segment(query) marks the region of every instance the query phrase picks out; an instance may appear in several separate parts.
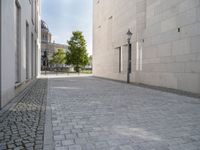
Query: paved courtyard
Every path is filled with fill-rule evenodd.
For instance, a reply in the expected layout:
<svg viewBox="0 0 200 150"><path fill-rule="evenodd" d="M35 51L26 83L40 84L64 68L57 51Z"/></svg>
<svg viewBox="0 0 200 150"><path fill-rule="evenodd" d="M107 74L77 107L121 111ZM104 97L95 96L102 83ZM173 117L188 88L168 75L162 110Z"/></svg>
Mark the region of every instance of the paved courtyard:
<svg viewBox="0 0 200 150"><path fill-rule="evenodd" d="M76 77L72 78L61 78L49 79L48 84L48 96L47 101L48 105L45 139L45 149L49 149L54 146L56 150L200 150L200 100L183 96L135 86L117 82L90 77Z"/></svg>
<svg viewBox="0 0 200 150"><path fill-rule="evenodd" d="M13 101L8 110L0 110L0 150L54 150L146 150L200 150L200 99L183 96L122 83L90 77L77 75L72 77L56 77L51 76L48 80L44 79L39 79L17 97Z"/></svg>

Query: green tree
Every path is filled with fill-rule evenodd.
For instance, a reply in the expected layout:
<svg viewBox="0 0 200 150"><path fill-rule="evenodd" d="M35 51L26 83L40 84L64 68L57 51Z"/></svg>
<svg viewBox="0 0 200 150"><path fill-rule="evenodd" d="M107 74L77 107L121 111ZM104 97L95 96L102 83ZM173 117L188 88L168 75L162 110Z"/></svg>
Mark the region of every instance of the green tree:
<svg viewBox="0 0 200 150"><path fill-rule="evenodd" d="M69 51L67 51L66 54L66 63L67 65L71 65L71 57L70 59L71 56Z"/></svg>
<svg viewBox="0 0 200 150"><path fill-rule="evenodd" d="M51 60L50 61L51 64L65 64L67 60L66 59L66 54L63 49L57 49L56 53L55 51L54 53Z"/></svg>
<svg viewBox="0 0 200 150"><path fill-rule="evenodd" d="M85 66L87 65L89 61L86 47L86 42L82 33L83 32L77 31L76 31L72 33L72 37L71 38L68 42L68 45L69 53L67 54L70 59L69 60L70 63L75 67L75 71L78 72L80 72L80 68Z"/></svg>
<svg viewBox="0 0 200 150"><path fill-rule="evenodd" d="M88 65L92 66L92 63L93 59L91 54L89 57Z"/></svg>

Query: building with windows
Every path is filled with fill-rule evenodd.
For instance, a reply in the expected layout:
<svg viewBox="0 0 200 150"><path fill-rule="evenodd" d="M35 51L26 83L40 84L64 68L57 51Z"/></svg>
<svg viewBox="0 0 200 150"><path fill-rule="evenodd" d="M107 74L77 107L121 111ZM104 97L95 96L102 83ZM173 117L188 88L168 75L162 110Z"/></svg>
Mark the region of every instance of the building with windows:
<svg viewBox="0 0 200 150"><path fill-rule="evenodd" d="M54 52L56 52L57 49L64 49L62 50L66 51L68 50L68 46L64 44L60 44L58 43L52 42L52 35L49 30L48 25L44 22L46 21L41 20L41 54L42 62L41 60L42 66L45 64L43 59L46 51L47 54L49 59L51 59L51 55L52 56Z"/></svg>
<svg viewBox="0 0 200 150"><path fill-rule="evenodd" d="M40 74L40 59L38 59L41 54L40 49L40 26L39 28L40 22L40 0L1 0L0 3L0 63L0 108L4 106L9 103L12 98L17 95L20 91L24 87L34 79Z"/></svg>
<svg viewBox="0 0 200 150"><path fill-rule="evenodd" d="M93 71L95 76L123 81L127 81L128 55L127 36L126 34L129 28L133 34L131 41L131 57L131 71L130 78L131 82L175 89L196 93L200 93L200 0L122 0L94 0L93 37Z"/></svg>

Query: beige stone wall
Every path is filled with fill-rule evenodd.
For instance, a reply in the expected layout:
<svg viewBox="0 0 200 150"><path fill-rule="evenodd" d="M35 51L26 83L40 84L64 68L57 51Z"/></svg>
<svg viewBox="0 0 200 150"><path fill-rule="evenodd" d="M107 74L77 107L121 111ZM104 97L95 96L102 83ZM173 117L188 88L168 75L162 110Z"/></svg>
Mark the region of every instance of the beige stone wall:
<svg viewBox="0 0 200 150"><path fill-rule="evenodd" d="M50 32L44 29L41 29L41 41L45 43L46 42L51 42L52 40L51 41L52 36Z"/></svg>
<svg viewBox="0 0 200 150"><path fill-rule="evenodd" d="M94 75L104 77L125 80L126 74L127 62L126 60L127 56L126 33L130 27L133 31L133 29L136 25L136 11L135 0L108 0L110 1L103 0L99 0L101 1L96 0L94 3L94 24L93 28L94 32L93 55L93 63ZM122 46L122 54L123 60L122 66L123 70L122 73L118 73L118 62L119 64L118 55L118 48ZM132 16L128 15L131 12ZM126 10L130 10L129 12Z"/></svg>
<svg viewBox="0 0 200 150"><path fill-rule="evenodd" d="M141 83L188 91L196 93L200 93L200 22L200 0L143 0L108 0L94 0L94 42L93 40L94 48L93 54L94 60L94 75L97 76L126 81L127 59L126 33L129 27L133 33L132 46L132 70L131 81ZM123 71L119 73L119 54L118 47L122 47L122 59Z"/></svg>

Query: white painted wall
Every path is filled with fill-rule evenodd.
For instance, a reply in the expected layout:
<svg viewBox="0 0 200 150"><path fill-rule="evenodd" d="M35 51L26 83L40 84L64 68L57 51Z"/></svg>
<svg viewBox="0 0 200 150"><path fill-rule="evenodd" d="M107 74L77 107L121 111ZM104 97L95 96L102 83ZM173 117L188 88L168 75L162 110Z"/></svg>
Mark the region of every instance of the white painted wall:
<svg viewBox="0 0 200 150"><path fill-rule="evenodd" d="M2 92L1 101L2 106L6 105L16 94L15 83L15 60L16 38L16 23L15 25L16 9L15 0L3 0L2 3L2 29L1 38L2 36L1 43L2 44L1 49L2 56L1 59L1 88ZM21 71L20 69L21 75L21 81L19 82L24 83L26 80L26 27L26 21L28 22L29 26L29 51L30 49L29 58L29 66L30 70L29 79L32 79L31 74L31 70L32 71L31 67L34 67L33 71L34 70L35 70L36 65L31 66L31 57L36 58L31 55L31 33L33 33L34 37L34 41L36 40L38 45L39 45L38 35L40 35L35 29L35 25L40 25L36 23L34 18L34 23L32 23L31 14L31 5L29 0L20 0L17 2L19 2L21 9L21 44L20 42L21 48ZM35 48L35 43L34 43L33 48ZM36 63L35 59L33 63ZM38 5L38 9L39 7L41 5ZM32 78L35 78L36 74L35 76Z"/></svg>
<svg viewBox="0 0 200 150"><path fill-rule="evenodd" d="M93 61L94 75L97 76L119 80L126 80L127 60L126 31L127 33L129 27L133 33L132 45L132 70L131 81L135 82L164 87L182 90L196 93L200 93L200 31L200 0L143 0L108 0L94 0L94 24L93 28L94 34L93 47L94 63ZM124 71L121 73L118 72L119 63L118 61L119 55L116 48L121 46L123 47L123 58L124 62L123 65ZM180 28L180 32L178 32L178 28Z"/></svg>
<svg viewBox="0 0 200 150"><path fill-rule="evenodd" d="M15 13L14 12L15 3L12 3L12 0L3 0L2 3L2 23L2 31L1 36L2 34L2 39L1 45L2 43L1 50L1 85L2 95L1 99L2 101L2 105L4 105L6 104L6 100L4 99L9 99L13 97L14 95L14 88L13 84L15 83L15 74L10 70L15 70L15 66L14 61L15 56L14 52L15 46L15 39L13 33L15 33L15 28L13 27L14 23L14 15L11 15ZM9 12L7 14L7 16L5 16L5 12ZM7 28L10 30L5 30Z"/></svg>

